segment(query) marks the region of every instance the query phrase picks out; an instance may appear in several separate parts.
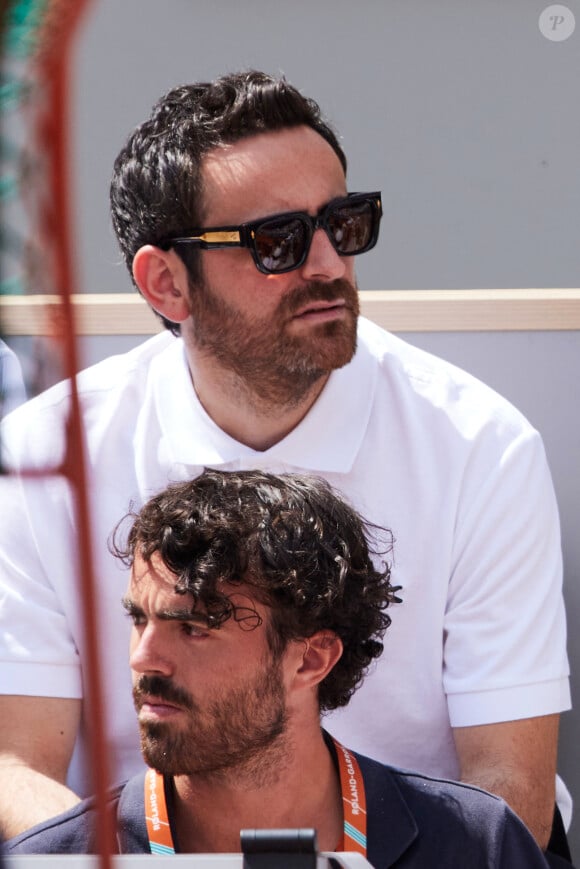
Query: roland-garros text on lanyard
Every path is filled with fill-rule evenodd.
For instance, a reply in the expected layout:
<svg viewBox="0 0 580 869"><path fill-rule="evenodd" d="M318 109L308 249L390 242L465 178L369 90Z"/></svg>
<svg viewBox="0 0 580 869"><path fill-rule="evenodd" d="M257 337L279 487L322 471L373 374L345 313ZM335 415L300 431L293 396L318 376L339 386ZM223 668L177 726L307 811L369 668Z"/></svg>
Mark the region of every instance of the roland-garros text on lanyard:
<svg viewBox="0 0 580 869"><path fill-rule="evenodd" d="M358 763L353 755L337 741L333 739L337 754L339 767L342 797L344 822L342 840L335 850L357 852L366 857L367 848L366 825L366 801L363 778ZM151 853L165 855L175 853L166 804L163 776L153 769L148 769L145 778L145 789L144 793L146 822Z"/></svg>

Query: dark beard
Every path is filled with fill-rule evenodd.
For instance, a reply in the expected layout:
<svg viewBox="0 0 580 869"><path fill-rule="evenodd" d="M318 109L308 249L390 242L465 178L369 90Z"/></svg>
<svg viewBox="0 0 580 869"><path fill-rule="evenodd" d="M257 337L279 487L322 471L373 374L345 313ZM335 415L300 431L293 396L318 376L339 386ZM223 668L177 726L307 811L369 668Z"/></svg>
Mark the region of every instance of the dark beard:
<svg viewBox="0 0 580 869"><path fill-rule="evenodd" d="M221 300L216 298L207 286L196 286L191 293L192 335L197 347L217 360L223 368L233 373L242 387L251 392L263 403L278 406L298 405L314 384L334 370L344 366L352 359L356 349L356 327L360 308L357 289L350 282L340 279L330 283L315 282L286 294L270 321L244 319ZM289 335L287 327L292 315L310 302L323 301L331 302L344 297L348 314L344 319L320 324L307 335Z"/></svg>
<svg viewBox="0 0 580 869"><path fill-rule="evenodd" d="M168 722L140 722L141 748L146 763L166 775L191 775L214 778L235 769L246 776L250 772L261 781L271 775L283 753L282 746L287 723L285 696L279 664L275 662L256 677L214 699L202 710L189 694L162 677L141 676L133 691L135 706L139 710L143 694L178 704L189 712L189 723L180 729Z"/></svg>

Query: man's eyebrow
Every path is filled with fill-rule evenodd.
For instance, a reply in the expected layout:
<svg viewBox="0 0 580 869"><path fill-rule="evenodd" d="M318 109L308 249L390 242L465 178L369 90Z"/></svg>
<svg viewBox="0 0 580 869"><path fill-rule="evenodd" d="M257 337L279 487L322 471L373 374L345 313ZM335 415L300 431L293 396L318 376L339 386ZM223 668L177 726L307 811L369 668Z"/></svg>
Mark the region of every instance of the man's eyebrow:
<svg viewBox="0 0 580 869"><path fill-rule="evenodd" d="M189 608L180 608L178 609L168 609L155 612L155 617L161 620L171 621L172 620L194 622L199 622L206 626L208 625L208 618L204 613L193 611ZM144 610L139 606L129 597L122 598L122 604L125 609L130 615L141 616L145 616Z"/></svg>
<svg viewBox="0 0 580 869"><path fill-rule="evenodd" d="M181 609L174 609L162 610L155 613L156 617L161 620L173 620L194 622L198 622L206 625L208 624L208 620L207 616L199 612L193 611L189 608L185 608Z"/></svg>
<svg viewBox="0 0 580 869"><path fill-rule="evenodd" d="M131 615L143 615L144 613L142 609L129 597L123 597L121 601L123 608Z"/></svg>

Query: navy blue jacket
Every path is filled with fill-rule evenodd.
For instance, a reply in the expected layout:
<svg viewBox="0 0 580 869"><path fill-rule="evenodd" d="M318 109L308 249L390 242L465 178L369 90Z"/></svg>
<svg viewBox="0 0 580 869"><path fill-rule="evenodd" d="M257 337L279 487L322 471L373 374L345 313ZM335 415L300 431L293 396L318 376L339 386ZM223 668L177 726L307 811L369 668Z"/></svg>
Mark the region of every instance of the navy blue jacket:
<svg viewBox="0 0 580 869"><path fill-rule="evenodd" d="M396 769L355 754L359 762L365 785L367 804L368 861L377 869L428 869L454 867L462 869L547 869L547 862L524 825L501 799L468 785L430 778L417 773ZM7 842L5 847L8 854L35 853L99 853L95 832L95 802L91 797L62 814L31 829ZM117 838L120 853L149 853L149 848L144 809L144 773L111 790L110 800L116 811L118 830ZM168 799L168 811L171 819L171 803Z"/></svg>

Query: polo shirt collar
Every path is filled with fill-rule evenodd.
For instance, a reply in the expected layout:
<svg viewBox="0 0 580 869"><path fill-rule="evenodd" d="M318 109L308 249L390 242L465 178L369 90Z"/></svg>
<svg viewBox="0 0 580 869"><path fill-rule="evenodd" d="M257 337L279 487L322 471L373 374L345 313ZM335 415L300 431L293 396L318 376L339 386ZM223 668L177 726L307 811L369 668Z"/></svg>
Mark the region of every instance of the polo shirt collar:
<svg viewBox="0 0 580 869"><path fill-rule="evenodd" d="M221 430L204 410L193 389L182 339L172 342L154 361L151 368L152 398L164 441L165 453L171 463L197 467L234 465L259 466L287 466L320 472L349 472L357 455L368 424L377 377L377 363L359 337L357 352L349 364L332 373L319 398L299 425L282 440L266 451L260 452L238 442Z"/></svg>

